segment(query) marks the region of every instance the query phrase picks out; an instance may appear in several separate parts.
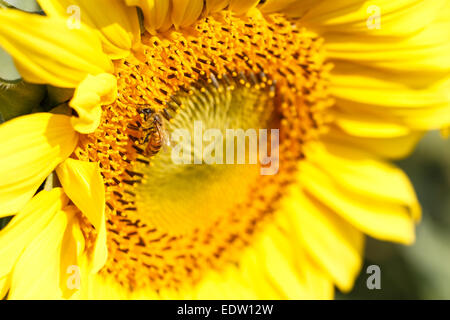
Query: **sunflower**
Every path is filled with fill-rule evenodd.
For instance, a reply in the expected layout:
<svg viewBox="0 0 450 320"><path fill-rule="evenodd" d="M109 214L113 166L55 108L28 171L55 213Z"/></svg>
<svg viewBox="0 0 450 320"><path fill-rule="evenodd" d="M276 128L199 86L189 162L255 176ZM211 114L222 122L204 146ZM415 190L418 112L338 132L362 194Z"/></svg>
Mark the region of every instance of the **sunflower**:
<svg viewBox="0 0 450 320"><path fill-rule="evenodd" d="M10 298L51 298L250 299L331 299L335 288L349 292L361 268L365 236L407 244L414 242L414 228L422 212L407 176L388 161L407 155L425 131L450 126L449 83L450 53L449 21L450 1L321 0L189 0L39 0L45 16L8 9L0 9L0 45L11 54L21 75L28 82L74 89L66 114L51 111L17 117L0 125L0 217L15 216L0 233L0 295ZM205 128L279 129L278 174L260 175L261 165L175 164L169 156L172 146L162 146L162 140L149 155L149 139L153 141L157 132L170 134L181 128L193 133L195 121L201 121ZM147 133L145 111L160 115L164 126ZM45 180L56 181L51 187L37 192ZM193 150L189 156L202 159L202 150Z"/></svg>

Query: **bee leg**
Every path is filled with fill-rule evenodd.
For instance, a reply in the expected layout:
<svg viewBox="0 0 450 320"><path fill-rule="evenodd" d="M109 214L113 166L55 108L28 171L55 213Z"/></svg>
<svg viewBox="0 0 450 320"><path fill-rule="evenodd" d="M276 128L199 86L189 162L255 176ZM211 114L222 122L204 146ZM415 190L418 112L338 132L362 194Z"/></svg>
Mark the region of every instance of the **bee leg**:
<svg viewBox="0 0 450 320"><path fill-rule="evenodd" d="M149 138L152 133L153 132L148 132L145 137L144 142L145 143L147 143L149 140Z"/></svg>
<svg viewBox="0 0 450 320"><path fill-rule="evenodd" d="M141 129L139 127L132 124L128 124L127 126L129 129L137 131Z"/></svg>

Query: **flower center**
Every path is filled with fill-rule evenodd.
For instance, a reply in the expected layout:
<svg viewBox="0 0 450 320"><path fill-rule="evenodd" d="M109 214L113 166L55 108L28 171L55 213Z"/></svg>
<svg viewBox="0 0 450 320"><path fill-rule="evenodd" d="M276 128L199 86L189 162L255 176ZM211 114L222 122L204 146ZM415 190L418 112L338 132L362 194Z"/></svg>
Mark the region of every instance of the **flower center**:
<svg viewBox="0 0 450 320"><path fill-rule="evenodd" d="M102 272L113 275L121 284L132 289L145 287L156 290L189 286L200 280L206 269L221 269L225 263L239 263L239 253L254 240L272 218L287 186L294 181L298 163L304 156L301 148L305 142L315 138L323 126L322 112L329 104L326 85L329 67L324 65L320 39L296 27L280 16L240 19L227 12L198 21L190 30L166 34L159 37L143 36L143 51L138 56L115 62L120 97L114 104L104 107L102 123L95 133L83 137L76 151L77 158L99 162L105 183L107 203L109 259Z"/></svg>
<svg viewBox="0 0 450 320"><path fill-rule="evenodd" d="M253 198L255 182L261 179L261 173L257 149L259 142L264 136L257 137L260 130L269 130L263 142L267 144L262 152L270 153L270 129L279 127L279 116L275 115L274 100L275 86L256 78L253 83L243 75L235 77L224 74L225 78L217 79L213 76L214 85L204 82L194 83L190 95L183 92L176 94L175 98L183 107L170 122L166 120L161 130L165 130L166 140L177 135L186 136L178 142L172 139L169 146L161 146L157 154L149 160L151 164L137 163L133 170L142 173L143 180L134 186L136 215L163 232L182 237L186 237L200 229L209 228L215 223L236 210L236 205L246 203ZM270 163L273 173L277 170L279 158L274 154ZM152 141L139 144L144 151L140 154L145 156L145 150L152 146ZM272 153L279 153L274 144ZM266 165L268 173L272 173ZM160 145L165 142L158 140Z"/></svg>

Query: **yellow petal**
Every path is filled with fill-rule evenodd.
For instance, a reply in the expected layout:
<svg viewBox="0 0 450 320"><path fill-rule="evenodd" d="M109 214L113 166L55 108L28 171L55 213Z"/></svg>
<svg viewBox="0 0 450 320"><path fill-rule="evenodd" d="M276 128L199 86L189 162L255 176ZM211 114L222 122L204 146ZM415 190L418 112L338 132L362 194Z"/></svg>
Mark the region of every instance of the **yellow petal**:
<svg viewBox="0 0 450 320"><path fill-rule="evenodd" d="M76 110L78 117L73 117L71 121L73 128L77 131L85 134L94 132L100 123L102 111L101 106L113 103L117 96L117 80L112 74L104 73L96 76L88 75L79 85L76 89L73 97L69 104L72 108Z"/></svg>
<svg viewBox="0 0 450 320"><path fill-rule="evenodd" d="M256 7L259 2L259 0L230 0L229 9L239 15L244 15L252 9Z"/></svg>
<svg viewBox="0 0 450 320"><path fill-rule="evenodd" d="M81 293L82 263L85 246L85 239L80 227L80 223L79 218L81 214L78 208L72 205L62 208L68 217L68 223L61 242L61 253L59 259L59 271L60 275L59 280L59 286L62 292L63 298L68 299L72 297L77 297Z"/></svg>
<svg viewBox="0 0 450 320"><path fill-rule="evenodd" d="M0 195L0 216L5 216L18 212L34 194L40 185L55 167L72 153L78 141L78 134L73 130L68 116L45 113L37 113L16 118L5 123L0 126L0 135L2 139L0 143Z"/></svg>
<svg viewBox="0 0 450 320"><path fill-rule="evenodd" d="M363 134L357 129L339 128L334 125L331 125L327 134L322 138L328 141L351 146L356 149L357 148L368 151L373 154L383 158L400 159L405 157L413 152L414 148L422 137L424 132L418 131L413 131L405 135L392 135L390 138L385 130L384 135L380 134L374 134L374 131L371 131L372 136L370 136L368 130L364 130ZM365 122L363 122L357 126L363 126Z"/></svg>
<svg viewBox="0 0 450 320"><path fill-rule="evenodd" d="M8 275L9 276L0 277L0 297L1 299L5 299L7 294L10 287L10 276Z"/></svg>
<svg viewBox="0 0 450 320"><path fill-rule="evenodd" d="M130 291L126 289L122 286L113 278L98 274L87 274L86 279L88 284L88 288L83 287L85 294L86 299L100 299L121 300L130 299ZM145 298L155 298L151 293Z"/></svg>
<svg viewBox="0 0 450 320"><path fill-rule="evenodd" d="M376 238L408 244L413 243L415 236L414 232L415 220L420 216L420 209L410 184L406 177L401 175L393 169L383 173L382 166L370 166L374 163L368 156L364 157L348 148L346 152L351 159L346 166L340 166L347 171L343 173L326 171L326 167L333 163L333 157L320 157L312 152L308 153L310 161L301 163L299 180L306 193L344 218L362 231ZM339 174L344 174L351 179L344 181ZM391 180L390 176L392 172L397 173ZM395 182L393 187L388 184Z"/></svg>
<svg viewBox="0 0 450 320"><path fill-rule="evenodd" d="M58 176L65 191L68 196L93 225L97 232L97 236L92 259L92 264L93 272L97 272L105 264L107 256L105 216L105 194L103 180L97 164L73 159L68 159L56 168Z"/></svg>
<svg viewBox="0 0 450 320"><path fill-rule="evenodd" d="M427 1L417 0L341 0L339 1L321 1L316 5L312 6L306 13L302 10L302 1L298 1L296 7L304 14L301 18L302 24L306 26L322 32L330 31L356 34L360 33L374 35L403 36L413 34L431 23L445 4L446 0ZM293 6L286 8L284 12L290 16L300 17ZM380 28L369 28L368 25L372 25L375 18L378 13L380 14ZM412 25L411 21L416 21Z"/></svg>
<svg viewBox="0 0 450 320"><path fill-rule="evenodd" d="M346 60L361 63L370 66L405 72L413 72L421 76L433 72L440 72L444 73L450 71L450 61L448 52L450 51L450 21L435 21L423 29L409 37L393 38L388 36L384 37L371 37L366 35L331 32L323 35L326 40L325 45L328 57L333 59Z"/></svg>
<svg viewBox="0 0 450 320"><path fill-rule="evenodd" d="M275 285L265 269L262 267L265 262L265 254L261 244L258 241L258 245L254 245L243 252L239 262L240 268L242 273L242 277L245 281L255 293L258 299L285 299L286 297L284 293ZM299 292L299 294L303 294L303 292Z"/></svg>
<svg viewBox="0 0 450 320"><path fill-rule="evenodd" d="M10 291L8 299L62 299L62 291L60 287L60 257L62 240L70 217L64 211L58 211L52 218L48 225L40 230L40 232L26 248L20 257L13 271Z"/></svg>
<svg viewBox="0 0 450 320"><path fill-rule="evenodd" d="M439 129L444 126L450 124L450 79L438 79L431 81L425 76L416 78L406 74L389 73L364 66L351 63L339 63L333 71L331 78L331 92L336 98L336 102L340 108L345 108L352 112L356 110L360 113L371 114L403 124L412 129L419 130Z"/></svg>
<svg viewBox="0 0 450 320"><path fill-rule="evenodd" d="M232 265L230 265L220 272L209 272L204 276L199 284L197 284L194 290L193 296L189 296L190 292L184 293L180 298L172 295L166 297L169 299L194 299L221 300L234 299L238 300L245 299L257 299L257 293L248 286L239 269Z"/></svg>
<svg viewBox="0 0 450 320"><path fill-rule="evenodd" d="M409 75L389 73L387 78L385 71L374 69L354 63L338 63L333 70L331 77L332 87L332 93L337 97L343 100L349 100L358 102L363 104L377 105L391 108L431 106L443 104L449 102L450 96L446 91L448 88L448 83L441 83L444 85L430 88L430 83L426 77L424 84L424 79L408 79Z"/></svg>
<svg viewBox="0 0 450 320"><path fill-rule="evenodd" d="M61 208L68 203L68 199L60 188L56 188L49 191L43 191L36 195L10 222L0 233L0 259L2 262L0 265L0 279L4 279L8 278L21 254L27 247L46 227ZM0 288L0 292L4 291L5 287Z"/></svg>
<svg viewBox="0 0 450 320"><path fill-rule="evenodd" d="M286 9L287 8L291 5L300 2L297 0L266 0L262 6L261 4L260 10L264 13L270 13L279 12Z"/></svg>
<svg viewBox="0 0 450 320"><path fill-rule="evenodd" d="M333 296L333 285L331 280L320 267L314 264L293 238L288 236L292 234L288 226L280 228L275 228L274 226L266 229L261 239L261 263L258 267L266 271L271 282L282 295L283 299L331 299Z"/></svg>
<svg viewBox="0 0 450 320"><path fill-rule="evenodd" d="M279 225L280 220L287 222L285 212L280 212L276 214L277 220L271 226L264 228L249 248L245 249L239 257L239 266L229 265L220 272L212 271L206 274L196 287L193 296L184 293L180 298L169 294L163 298L174 299L329 299L333 297L333 283L330 277L306 255L301 246L299 241L291 236L297 231L290 227L292 223Z"/></svg>
<svg viewBox="0 0 450 320"><path fill-rule="evenodd" d="M413 187L406 174L400 169L390 164L383 162L372 157L366 153L345 145L327 142L323 145L317 145L314 150L309 149L308 154L312 157L310 161L321 167L323 171L331 175L335 181L347 189L359 193L363 196L368 196L373 198L377 198L384 202L392 202L410 208L413 217L417 220L420 218L420 206L416 197Z"/></svg>
<svg viewBox="0 0 450 320"><path fill-rule="evenodd" d="M70 221L71 222L69 226L70 228L67 233L68 237L67 238L67 247L73 246L74 256L79 259L83 253L85 249L85 239L83 234L81 231L80 223L80 219L77 218ZM72 215L77 216L82 213L75 205L70 205L63 208L63 212L64 211L69 214L74 214ZM64 256L62 258L64 261ZM63 245L64 243L66 240L64 240ZM62 254L65 255L65 252ZM72 255L69 256L72 258Z"/></svg>
<svg viewBox="0 0 450 320"><path fill-rule="evenodd" d="M352 287L355 279L361 269L362 261L364 237L361 231L358 230L347 222L318 202L304 195L296 188L292 188L292 196L286 200L286 208L293 226L310 254L330 275L335 281L341 291L349 291Z"/></svg>
<svg viewBox="0 0 450 320"><path fill-rule="evenodd" d="M39 15L23 13L17 10L1 9L0 14L0 23L2 27L0 31L0 42L3 48L13 56L16 67L25 80L34 83L45 83L60 87L75 88L89 73L94 75L104 72L112 72L112 64L108 57L103 53L99 39L90 28L82 24L80 29L69 29L66 19L45 17Z"/></svg>
<svg viewBox="0 0 450 320"><path fill-rule="evenodd" d="M226 8L230 1L231 0L206 0L206 13L208 14L218 12Z"/></svg>
<svg viewBox="0 0 450 320"><path fill-rule="evenodd" d="M392 137L396 137L408 135L411 131L406 125L393 121L387 117L380 115L361 112L351 112L346 110L344 106L340 108L338 103L334 111L333 109L335 124L348 133L352 135L363 137L383 137L387 138Z"/></svg>
<svg viewBox="0 0 450 320"><path fill-rule="evenodd" d="M303 17L307 12L311 10L311 8L319 6L320 3L327 0L267 0L260 8L261 12L268 13L280 12L285 14L290 17L299 18Z"/></svg>
<svg viewBox="0 0 450 320"><path fill-rule="evenodd" d="M134 43L140 42L140 34L139 23L136 9L128 7L120 0L99 0L95 1L87 0L39 0L38 2L47 15L51 17L58 17L66 19L71 19L79 17L82 22L97 32L100 39L101 39L104 51L111 59L118 59L127 57Z"/></svg>
<svg viewBox="0 0 450 320"><path fill-rule="evenodd" d="M141 8L143 12L144 16L144 25L147 31L154 35L158 31L166 31L172 24L170 17L170 10L171 2L166 0L125 0L126 4L129 6L137 6Z"/></svg>
<svg viewBox="0 0 450 320"><path fill-rule="evenodd" d="M174 23L175 28L184 27L191 25L196 22L202 12L203 8L203 0L172 0L172 12L171 17L173 25Z"/></svg>

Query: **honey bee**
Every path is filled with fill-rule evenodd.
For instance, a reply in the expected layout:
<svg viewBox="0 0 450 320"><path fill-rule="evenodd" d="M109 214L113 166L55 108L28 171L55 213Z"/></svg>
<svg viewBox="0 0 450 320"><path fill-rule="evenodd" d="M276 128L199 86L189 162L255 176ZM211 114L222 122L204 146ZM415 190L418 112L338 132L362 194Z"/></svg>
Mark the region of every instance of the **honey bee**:
<svg viewBox="0 0 450 320"><path fill-rule="evenodd" d="M162 117L160 113L151 108L139 108L138 111L142 116L143 121L141 129L143 130L144 134L141 140L141 144L145 145L144 152L145 156L151 157L155 155L160 151L162 147L170 146L169 137L164 125Z"/></svg>

